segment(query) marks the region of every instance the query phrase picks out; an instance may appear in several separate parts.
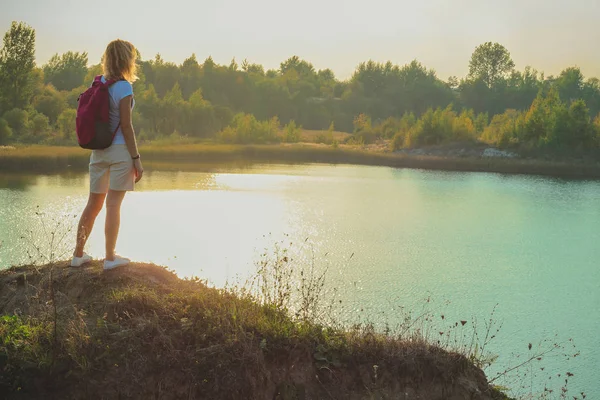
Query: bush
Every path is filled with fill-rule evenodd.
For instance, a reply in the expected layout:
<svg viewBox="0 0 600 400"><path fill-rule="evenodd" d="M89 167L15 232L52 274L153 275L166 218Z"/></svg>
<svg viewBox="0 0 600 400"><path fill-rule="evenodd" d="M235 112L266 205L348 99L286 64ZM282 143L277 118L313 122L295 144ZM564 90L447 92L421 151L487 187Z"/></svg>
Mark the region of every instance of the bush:
<svg viewBox="0 0 600 400"><path fill-rule="evenodd" d="M202 94L200 89L199 89L191 95L189 100L185 105L185 119L187 123L186 132L196 137L200 137L204 138L213 136L218 130L220 126L215 110L211 103L203 99Z"/></svg>
<svg viewBox="0 0 600 400"><path fill-rule="evenodd" d="M219 141L220 141L224 143L232 144L237 142L237 133L236 129L230 126L224 128L220 133L219 131L218 137Z"/></svg>
<svg viewBox="0 0 600 400"><path fill-rule="evenodd" d="M474 121L475 127L475 129L478 135L482 134L489 123L489 117L488 113L482 113L478 114Z"/></svg>
<svg viewBox="0 0 600 400"><path fill-rule="evenodd" d="M520 134L519 129L525 119L523 113L513 110L507 110L505 113L494 116L489 126L485 128L480 139L490 144L501 147L505 147L512 143L516 143Z"/></svg>
<svg viewBox="0 0 600 400"><path fill-rule="evenodd" d="M452 124L452 131L449 139L453 141L467 141L476 139L477 133L473 119L472 112L464 110L458 117L453 113L451 114Z"/></svg>
<svg viewBox="0 0 600 400"><path fill-rule="evenodd" d="M334 134L335 130L335 126L333 121L332 121L326 133L320 133L315 139L316 143L332 145L335 141Z"/></svg>
<svg viewBox="0 0 600 400"><path fill-rule="evenodd" d="M540 92L523 118L518 120L515 130L520 144L532 147L545 147L581 149L597 145L597 131L589 116L589 110L584 100L577 100L572 102L569 107L561 101L556 90L552 88L547 94Z"/></svg>
<svg viewBox="0 0 600 400"><path fill-rule="evenodd" d="M50 121L48 117L44 114L35 112L30 116L29 123L29 130L32 135L37 136L42 136L47 134L50 129Z"/></svg>
<svg viewBox="0 0 600 400"><path fill-rule="evenodd" d="M284 140L285 142L290 143L297 143L300 139L301 127L296 125L295 121L291 120L284 128L285 133Z"/></svg>
<svg viewBox="0 0 600 400"><path fill-rule="evenodd" d="M382 123L374 128L375 136L389 139L393 138L400 129L400 120L392 117L389 117Z"/></svg>
<svg viewBox="0 0 600 400"><path fill-rule="evenodd" d="M26 110L15 108L6 112L3 117L6 121L12 130L16 135L22 135L27 133L28 119L28 114Z"/></svg>
<svg viewBox="0 0 600 400"><path fill-rule="evenodd" d="M372 127L371 117L364 114L360 114L355 117L353 122L354 128L354 135L346 143L357 145L369 144L374 142L376 138L375 132Z"/></svg>
<svg viewBox="0 0 600 400"><path fill-rule="evenodd" d="M278 135L280 128L280 123L278 118L274 116L271 120L263 121L258 121L252 114L237 114L234 118L230 126L225 128L219 133L218 138L221 142L230 143L246 144L255 143L259 144L264 143L273 143L279 141Z"/></svg>
<svg viewBox="0 0 600 400"><path fill-rule="evenodd" d="M78 100L80 95L85 92L88 88L87 86L83 85L84 86L77 87L66 93L65 99L66 103L66 107L70 108L74 108L76 109L78 105Z"/></svg>
<svg viewBox="0 0 600 400"><path fill-rule="evenodd" d="M183 135L176 131L173 132L173 133L167 136L155 136L151 141L152 145L165 146L175 145L192 144L197 143L199 140L195 138L187 136L188 135ZM144 135L140 139L147 141L148 137Z"/></svg>
<svg viewBox="0 0 600 400"><path fill-rule="evenodd" d="M137 140L141 142L152 141L157 140L163 138L158 133L153 131L150 129L142 128L140 129L136 128L136 136ZM137 127L139 125L133 125Z"/></svg>
<svg viewBox="0 0 600 400"><path fill-rule="evenodd" d="M394 123L395 131L392 141L392 149L397 150L403 148L407 143L407 136L412 128L414 127L417 121L416 116L412 113L406 113L401 119Z"/></svg>
<svg viewBox="0 0 600 400"><path fill-rule="evenodd" d="M600 147L600 113L594 120L593 124L594 136L595 145L596 147Z"/></svg>
<svg viewBox="0 0 600 400"><path fill-rule="evenodd" d="M405 147L406 139L406 132L397 132L394 136L391 144L392 150L397 150L401 149Z"/></svg>
<svg viewBox="0 0 600 400"><path fill-rule="evenodd" d="M315 139L315 142L321 144L332 144L333 140L333 136L331 135L330 137L329 133L325 134L326 133L321 133L317 135Z"/></svg>
<svg viewBox="0 0 600 400"><path fill-rule="evenodd" d="M430 109L421 117L410 131L406 138L405 146L421 146L436 145L453 141L468 141L476 139L476 131L472 116L472 112L468 111L464 111L459 115L455 114L451 105L443 109Z"/></svg>
<svg viewBox="0 0 600 400"><path fill-rule="evenodd" d="M564 108L564 104L560 101L556 90L551 89L546 96L540 92L525 115L524 121L523 130L519 132L520 136L519 139L522 144L537 146L542 146L553 140L550 138L556 131L556 115L561 112L560 109Z"/></svg>
<svg viewBox="0 0 600 400"><path fill-rule="evenodd" d="M0 118L0 145L2 145L6 144L11 137L13 133L11 128L8 123L4 118Z"/></svg>
<svg viewBox="0 0 600 400"><path fill-rule="evenodd" d="M573 147L585 147L594 143L595 139L595 134L594 127L589 116L589 110L583 100L577 100L571 104L568 113L568 130L563 141L567 145Z"/></svg>
<svg viewBox="0 0 600 400"><path fill-rule="evenodd" d="M57 123L58 128L58 132L61 138L69 142L74 142L76 139L76 109L66 109L59 115Z"/></svg>
<svg viewBox="0 0 600 400"><path fill-rule="evenodd" d="M41 94L37 95L33 100L33 108L38 112L47 116L52 124L56 123L58 117L67 107L67 105L63 93L58 92L52 85L46 85ZM74 107L77 107L76 101Z"/></svg>

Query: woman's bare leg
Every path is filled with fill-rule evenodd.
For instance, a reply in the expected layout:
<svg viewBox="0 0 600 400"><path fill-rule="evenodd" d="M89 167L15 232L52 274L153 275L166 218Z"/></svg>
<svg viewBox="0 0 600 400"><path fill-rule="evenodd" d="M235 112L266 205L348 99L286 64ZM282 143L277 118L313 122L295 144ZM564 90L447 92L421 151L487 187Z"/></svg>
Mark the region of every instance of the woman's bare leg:
<svg viewBox="0 0 600 400"><path fill-rule="evenodd" d="M120 224L120 210L122 202L127 191L119 191L109 190L108 195L106 198L106 219L105 226L106 248L106 260L113 261L115 257L115 250Z"/></svg>
<svg viewBox="0 0 600 400"><path fill-rule="evenodd" d="M82 257L85 245L91 232L96 218L102 208L106 195L103 193L90 193L87 204L82 214L78 225L76 242L76 246L74 254L75 257Z"/></svg>

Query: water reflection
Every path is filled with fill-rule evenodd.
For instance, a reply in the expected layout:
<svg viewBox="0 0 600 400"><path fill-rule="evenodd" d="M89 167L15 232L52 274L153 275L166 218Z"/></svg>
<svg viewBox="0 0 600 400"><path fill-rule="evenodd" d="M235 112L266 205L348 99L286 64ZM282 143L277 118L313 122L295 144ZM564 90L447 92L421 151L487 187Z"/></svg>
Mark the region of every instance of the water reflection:
<svg viewBox="0 0 600 400"><path fill-rule="evenodd" d="M15 190L26 190L30 185L35 185L37 177L33 175L27 175L5 174L0 174L0 188L3 188Z"/></svg>

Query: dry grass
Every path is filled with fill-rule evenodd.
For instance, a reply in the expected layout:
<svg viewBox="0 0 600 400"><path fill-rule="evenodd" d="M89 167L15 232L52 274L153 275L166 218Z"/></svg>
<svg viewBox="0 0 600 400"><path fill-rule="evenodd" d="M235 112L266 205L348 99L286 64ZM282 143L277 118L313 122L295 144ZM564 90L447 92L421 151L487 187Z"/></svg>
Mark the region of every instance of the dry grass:
<svg viewBox="0 0 600 400"><path fill-rule="evenodd" d="M301 135L301 141L308 143L317 143L320 137L329 137L329 130L302 130ZM342 143L352 135L345 132L333 131L332 134L333 140L338 141L336 142Z"/></svg>
<svg viewBox="0 0 600 400"><path fill-rule="evenodd" d="M46 170L50 171L63 170L70 167L79 168L86 166L89 162L89 152L78 147L65 147L43 146L33 146L0 148L0 169L4 171L33 171Z"/></svg>
<svg viewBox="0 0 600 400"><path fill-rule="evenodd" d="M600 178L600 162L527 160L521 159L457 158L406 155L383 152L381 148L365 150L359 147L345 146L337 147L307 143L270 145L230 145L203 143L182 145L152 145L144 146L140 149L145 161L158 162L181 163L182 169L188 163L232 163L236 162L287 163L317 163L370 165L438 170L542 175L559 177L596 179ZM75 147L57 147L32 146L0 150L0 169L4 171L34 171L55 172L69 168L84 170L89 162L89 152Z"/></svg>
<svg viewBox="0 0 600 400"><path fill-rule="evenodd" d="M167 270L153 265L139 264L106 273L96 263L84 268L72 268L63 264L43 268L23 267L0 272L0 376L0 392L8 398L61 398L262 399L342 398L347 399L393 398L401 390L432 399L466 398L477 392L480 399L504 398L489 387L482 371L465 357L418 340L402 340L378 333L367 327L357 327L348 331L323 326L305 319L293 318L273 303L260 301L249 295L210 288L197 279L181 280ZM49 298L49 287L55 295Z"/></svg>

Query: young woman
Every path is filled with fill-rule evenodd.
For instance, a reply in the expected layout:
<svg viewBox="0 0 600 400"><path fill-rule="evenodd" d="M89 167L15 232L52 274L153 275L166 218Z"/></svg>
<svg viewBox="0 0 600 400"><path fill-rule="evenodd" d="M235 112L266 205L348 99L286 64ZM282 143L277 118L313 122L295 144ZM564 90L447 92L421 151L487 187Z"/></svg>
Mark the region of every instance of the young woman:
<svg viewBox="0 0 600 400"><path fill-rule="evenodd" d="M121 40L114 40L107 46L103 59L103 72L102 81L118 80L109 87L110 109L110 128L116 132L111 146L103 150L92 150L89 168L90 176L90 191L89 198L78 225L76 246L70 266L78 267L92 260L83 250L92 229L96 218L105 203L106 207L105 235L106 245L104 269L108 270L129 264L129 260L114 254L120 223L120 208L126 192L134 190L134 184L142 178L143 169L137 147L135 134L132 124L132 111L134 104L132 82L136 81L136 49L131 43Z"/></svg>

